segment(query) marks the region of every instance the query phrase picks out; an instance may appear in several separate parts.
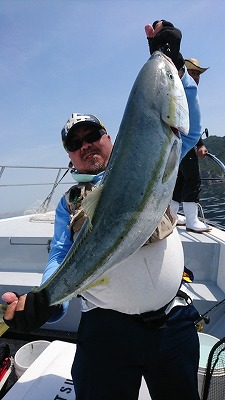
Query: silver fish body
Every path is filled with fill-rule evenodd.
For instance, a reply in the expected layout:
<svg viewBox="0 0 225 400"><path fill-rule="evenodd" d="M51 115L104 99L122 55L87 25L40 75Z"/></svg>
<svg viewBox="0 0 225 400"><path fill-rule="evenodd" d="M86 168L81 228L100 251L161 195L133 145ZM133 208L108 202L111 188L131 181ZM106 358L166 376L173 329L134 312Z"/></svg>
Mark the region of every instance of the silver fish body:
<svg viewBox="0 0 225 400"><path fill-rule="evenodd" d="M179 164L181 149L181 139L174 134L171 126L188 134L189 126L188 107L184 90L176 69L170 60L160 52L155 52L141 70L132 88L120 127L104 177L100 186L85 199L84 207L91 215L91 208L96 200L97 205L94 211L90 229L88 218L65 259L51 277L35 291L46 290L49 297L50 304L56 304L72 298L94 284L104 272L118 264L138 250L152 234L159 223L171 199L176 179Z"/></svg>

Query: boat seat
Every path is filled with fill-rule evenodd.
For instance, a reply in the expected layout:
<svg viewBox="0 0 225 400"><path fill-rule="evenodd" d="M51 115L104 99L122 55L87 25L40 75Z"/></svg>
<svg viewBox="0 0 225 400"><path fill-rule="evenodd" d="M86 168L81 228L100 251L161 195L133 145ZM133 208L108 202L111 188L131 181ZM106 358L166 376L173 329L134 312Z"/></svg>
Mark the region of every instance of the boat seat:
<svg viewBox="0 0 225 400"><path fill-rule="evenodd" d="M218 321L225 317L224 315L225 297L224 292L220 289L216 283L204 281L199 282L187 283L183 284L181 288L184 291L192 298L194 305L200 314L209 317L208 323L204 323L204 333L214 335L216 325ZM218 331L215 336L217 337Z"/></svg>
<svg viewBox="0 0 225 400"><path fill-rule="evenodd" d="M201 281L196 281L198 282L188 283L184 283L182 286L182 290L186 292L192 299L194 304L200 313L204 313L205 312L216 304L224 299L224 292L219 288L217 284L213 282Z"/></svg>

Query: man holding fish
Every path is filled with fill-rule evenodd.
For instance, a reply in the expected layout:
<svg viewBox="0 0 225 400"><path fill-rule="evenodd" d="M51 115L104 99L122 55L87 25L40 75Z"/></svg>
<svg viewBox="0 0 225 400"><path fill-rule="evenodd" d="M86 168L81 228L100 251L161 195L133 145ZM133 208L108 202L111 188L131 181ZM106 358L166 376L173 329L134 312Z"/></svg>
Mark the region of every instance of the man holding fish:
<svg viewBox="0 0 225 400"><path fill-rule="evenodd" d="M21 296L11 293L4 294L3 299L9 304L4 317L6 324L16 331L32 331L48 321L53 322L63 316L71 298L80 295L82 305L82 316L78 332L77 349L72 369L76 400L137 400L142 377L146 380L152 400L178 399L187 400L199 400L197 377L199 354L199 342L194 322L200 317L190 298L180 291L184 263L182 245L175 227L176 221L168 206L171 199L180 159L198 140L201 132L197 93L197 88L184 69L182 80L188 99L191 127L188 137L189 126L188 107L182 84L176 69L184 68L183 58L179 52L181 36L180 31L166 21L158 21L146 29L152 55L139 74L130 95L114 147L103 123L95 115L73 113L62 130L62 142L74 167L72 173L77 183L61 198L56 211L55 230L48 262L40 288ZM192 118L194 112L196 117L193 125ZM173 62L162 53L169 55Z"/></svg>

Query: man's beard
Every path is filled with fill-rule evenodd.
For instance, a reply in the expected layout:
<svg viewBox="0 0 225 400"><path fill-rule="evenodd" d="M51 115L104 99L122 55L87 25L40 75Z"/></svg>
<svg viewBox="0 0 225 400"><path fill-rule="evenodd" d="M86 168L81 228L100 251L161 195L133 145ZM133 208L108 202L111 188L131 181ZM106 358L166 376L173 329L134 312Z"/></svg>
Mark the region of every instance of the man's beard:
<svg viewBox="0 0 225 400"><path fill-rule="evenodd" d="M103 162L101 163L95 163L89 167L89 169L84 173L96 175L104 171L106 167L105 163Z"/></svg>
<svg viewBox="0 0 225 400"><path fill-rule="evenodd" d="M86 171L84 172L87 174L93 174L97 175L99 173L103 172L106 168L107 164L105 160L101 158L101 160L99 160L98 155L94 155L92 159L91 159L88 167Z"/></svg>

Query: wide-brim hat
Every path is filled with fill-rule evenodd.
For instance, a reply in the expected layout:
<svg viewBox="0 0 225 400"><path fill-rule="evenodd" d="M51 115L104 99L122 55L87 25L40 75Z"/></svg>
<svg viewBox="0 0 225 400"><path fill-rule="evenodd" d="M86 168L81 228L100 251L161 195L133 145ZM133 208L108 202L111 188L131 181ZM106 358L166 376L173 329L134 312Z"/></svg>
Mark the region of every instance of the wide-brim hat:
<svg viewBox="0 0 225 400"><path fill-rule="evenodd" d="M199 71L200 74L205 72L209 67L206 68L200 67L200 63L198 59L192 58L188 58L190 59L185 59L185 63L186 67L189 71L189 69L191 70L195 70Z"/></svg>

